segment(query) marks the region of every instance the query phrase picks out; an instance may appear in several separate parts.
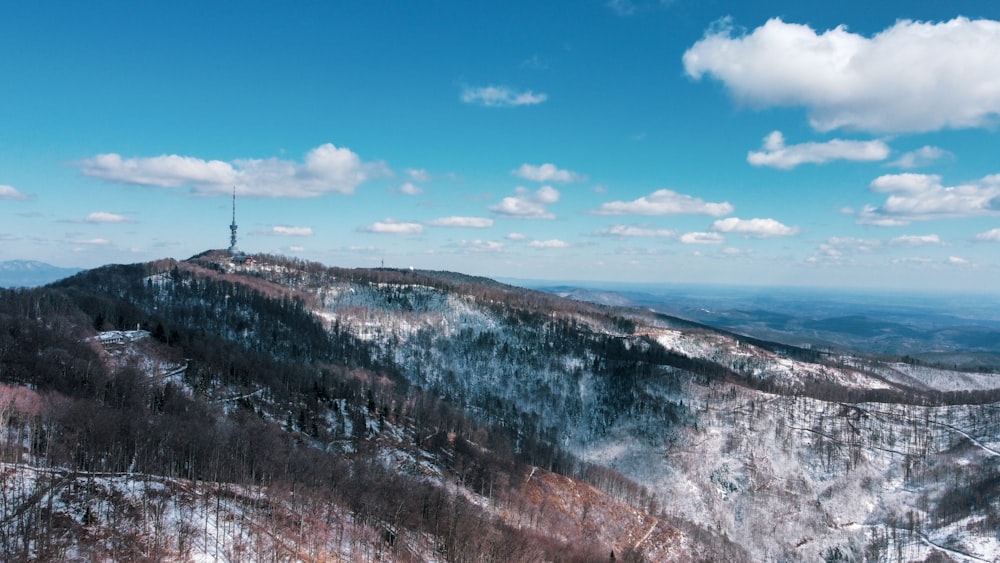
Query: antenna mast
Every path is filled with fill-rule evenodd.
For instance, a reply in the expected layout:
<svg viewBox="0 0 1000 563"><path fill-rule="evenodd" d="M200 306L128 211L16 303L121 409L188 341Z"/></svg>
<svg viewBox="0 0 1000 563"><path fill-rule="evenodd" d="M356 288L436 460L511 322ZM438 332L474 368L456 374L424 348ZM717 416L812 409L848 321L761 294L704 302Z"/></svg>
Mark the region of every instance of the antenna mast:
<svg viewBox="0 0 1000 563"><path fill-rule="evenodd" d="M231 244L228 250L232 254L238 253L237 244L237 229L238 227L236 223L236 189L234 185L233 189L232 204L232 222L230 226L231 234L231 238L230 240Z"/></svg>

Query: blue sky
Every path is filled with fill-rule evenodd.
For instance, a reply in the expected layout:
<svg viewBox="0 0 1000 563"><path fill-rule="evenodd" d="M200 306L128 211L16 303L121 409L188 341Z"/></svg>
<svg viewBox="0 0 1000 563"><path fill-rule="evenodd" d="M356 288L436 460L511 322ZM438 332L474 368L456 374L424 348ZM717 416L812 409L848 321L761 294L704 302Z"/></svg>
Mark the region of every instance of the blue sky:
<svg viewBox="0 0 1000 563"><path fill-rule="evenodd" d="M31 259L78 267L188 256L228 245L232 189L236 188L240 246L244 251L286 254L338 266L387 266L444 269L485 276L536 279L893 288L997 292L1000 262L1000 6L990 2L769 3L675 0L579 0L562 2L366 1L278 3L5 2L0 12L0 260Z"/></svg>

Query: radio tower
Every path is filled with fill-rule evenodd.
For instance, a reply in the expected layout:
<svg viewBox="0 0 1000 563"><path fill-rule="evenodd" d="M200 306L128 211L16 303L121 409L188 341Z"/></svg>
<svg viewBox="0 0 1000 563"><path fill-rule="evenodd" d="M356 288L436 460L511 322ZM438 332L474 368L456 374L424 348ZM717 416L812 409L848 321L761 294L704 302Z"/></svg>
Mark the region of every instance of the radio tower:
<svg viewBox="0 0 1000 563"><path fill-rule="evenodd" d="M237 246L237 227L235 216L236 206L235 208L236 200L236 189L234 185L233 190L233 204L232 202L233 209L232 222L230 226L231 234L229 253L234 255L239 253Z"/></svg>

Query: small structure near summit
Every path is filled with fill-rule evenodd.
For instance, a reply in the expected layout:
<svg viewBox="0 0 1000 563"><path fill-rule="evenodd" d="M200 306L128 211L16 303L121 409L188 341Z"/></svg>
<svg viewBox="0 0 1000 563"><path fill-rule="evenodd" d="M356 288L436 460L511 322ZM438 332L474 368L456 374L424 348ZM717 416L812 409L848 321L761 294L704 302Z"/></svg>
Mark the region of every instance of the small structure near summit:
<svg viewBox="0 0 1000 563"><path fill-rule="evenodd" d="M248 266L253 265L254 260L252 256L239 250L237 244L237 232L238 226L236 222L236 189L234 185L233 190L232 215L232 221L230 225L231 236L230 237L230 244L228 251L232 257L231 261L235 264L244 265Z"/></svg>
<svg viewBox="0 0 1000 563"><path fill-rule="evenodd" d="M106 349L122 346L150 337L150 331L135 329L137 330L121 330L103 331L91 339L100 343Z"/></svg>

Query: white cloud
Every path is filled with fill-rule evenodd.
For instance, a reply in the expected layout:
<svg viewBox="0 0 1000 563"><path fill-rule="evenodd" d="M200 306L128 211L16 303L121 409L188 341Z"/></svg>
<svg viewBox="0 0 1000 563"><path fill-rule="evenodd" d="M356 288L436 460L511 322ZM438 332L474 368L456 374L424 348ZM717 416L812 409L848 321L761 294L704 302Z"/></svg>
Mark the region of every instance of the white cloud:
<svg viewBox="0 0 1000 563"><path fill-rule="evenodd" d="M843 127L877 132L919 132L953 128L983 127L995 122L1000 109L1000 82L995 78L1000 70L1000 22L959 17L946 22L917 22L904 19L870 38L850 32L843 25L817 34L811 27L772 19L748 34L736 36L729 20L714 26L682 56L686 73L697 80L707 75L722 81L738 101L758 107L805 106L813 128L824 131Z"/></svg>
<svg viewBox="0 0 1000 563"><path fill-rule="evenodd" d="M607 0L604 5L617 15L623 17L632 16L640 12L646 12L669 6L676 0Z"/></svg>
<svg viewBox="0 0 1000 563"><path fill-rule="evenodd" d="M491 86L482 87L465 87L461 94L461 100L466 103L475 104L487 107L513 107L527 105L535 105L546 101L547 95L543 93L536 94L531 91L517 91L505 86Z"/></svg>
<svg viewBox="0 0 1000 563"><path fill-rule="evenodd" d="M13 187L8 185L0 185L0 200L14 200L23 201L29 199L27 196Z"/></svg>
<svg viewBox="0 0 1000 563"><path fill-rule="evenodd" d="M123 159L118 153L100 154L81 162L81 170L83 174L117 182L162 187L175 187L186 185L230 186L236 183L237 173L232 164L217 160L207 161L193 157L174 155L163 155L155 157Z"/></svg>
<svg viewBox="0 0 1000 563"><path fill-rule="evenodd" d="M427 170L423 169L414 169L410 168L405 170L406 173L411 180L418 182L427 182L431 180L431 175Z"/></svg>
<svg viewBox="0 0 1000 563"><path fill-rule="evenodd" d="M846 247L858 252L871 252L880 247L883 241L877 239L861 239L853 237L831 237L827 242L828 244L842 248Z"/></svg>
<svg viewBox="0 0 1000 563"><path fill-rule="evenodd" d="M518 169L512 171L512 174L524 179L536 182L557 182L564 183L584 181L586 177L575 172L558 168L553 164L549 163L545 163L541 165L522 164Z"/></svg>
<svg viewBox="0 0 1000 563"><path fill-rule="evenodd" d="M630 226L618 224L595 232L596 235L604 236L625 237L646 237L651 238L655 237L666 238L672 238L678 236L675 231L667 229L656 229L645 227Z"/></svg>
<svg viewBox="0 0 1000 563"><path fill-rule="evenodd" d="M896 192L903 193L921 193L940 185L941 176L935 175L929 175L909 173L884 175L877 178L871 182L870 189L875 192L888 193Z"/></svg>
<svg viewBox="0 0 1000 563"><path fill-rule="evenodd" d="M881 140L863 141L855 141L836 139L820 143L810 142L789 146L785 144L781 131L773 131L764 139L762 151L749 151L747 161L754 166L765 166L787 170L805 163L823 164L835 160L863 161L864 162L885 160L889 155L891 149Z"/></svg>
<svg viewBox="0 0 1000 563"><path fill-rule="evenodd" d="M554 219L555 215L549 212L547 206L558 201L560 196L559 192L550 186L543 186L538 190L533 192L523 187L516 187L514 196L504 198L499 204L489 207L489 210L498 215L514 218L533 219Z"/></svg>
<svg viewBox="0 0 1000 563"><path fill-rule="evenodd" d="M90 223L133 223L136 222L132 219L122 215L108 212L93 212L88 214L84 221Z"/></svg>
<svg viewBox="0 0 1000 563"><path fill-rule="evenodd" d="M905 257L903 258L898 258L891 260L891 263L896 264L904 264L925 265L930 264L934 261L930 258L926 257Z"/></svg>
<svg viewBox="0 0 1000 563"><path fill-rule="evenodd" d="M710 232L690 232L682 235L681 234L680 241L685 244L721 244L725 242L725 238L718 233Z"/></svg>
<svg viewBox="0 0 1000 563"><path fill-rule="evenodd" d="M292 252L302 252L306 249L302 246L297 245L293 245L288 247L288 250Z"/></svg>
<svg viewBox="0 0 1000 563"><path fill-rule="evenodd" d="M605 203L593 213L600 215L662 215L685 214L700 214L716 216L726 215L733 211L733 206L727 202L717 203L707 203L699 198L677 193L671 190L662 189L654 192L648 196L644 196L630 202L618 201Z"/></svg>
<svg viewBox="0 0 1000 563"><path fill-rule="evenodd" d="M524 234L517 232L512 232L505 236L508 240L519 241L525 240L527 238Z"/></svg>
<svg viewBox="0 0 1000 563"><path fill-rule="evenodd" d="M873 192L890 194L880 207L866 206L858 213L857 223L884 226L906 225L911 221L944 218L957 218L1000 214L1000 175L992 175L973 182L956 186L943 186L940 176L909 173L880 176L871 182L870 188Z"/></svg>
<svg viewBox="0 0 1000 563"><path fill-rule="evenodd" d="M435 219L427 222L428 225L440 227L475 228L488 228L493 226L494 221L488 218L452 216Z"/></svg>
<svg viewBox="0 0 1000 563"><path fill-rule="evenodd" d="M628 247L619 247L614 250L614 254L618 255L637 256L659 256L667 254L668 252L661 248Z"/></svg>
<svg viewBox="0 0 1000 563"><path fill-rule="evenodd" d="M873 252L882 246L882 241L878 239L862 239L851 237L831 237L825 242L820 244L817 249L805 260L810 263L825 261L838 263L844 261L852 261L855 254Z"/></svg>
<svg viewBox="0 0 1000 563"><path fill-rule="evenodd" d="M311 227L276 226L274 226L271 230L269 234L280 236L309 236L313 235L313 231Z"/></svg>
<svg viewBox="0 0 1000 563"><path fill-rule="evenodd" d="M111 244L109 240L102 238L93 238L89 239L78 239L71 242L78 244L96 246L106 246Z"/></svg>
<svg viewBox="0 0 1000 563"><path fill-rule="evenodd" d="M889 163L887 165L905 169L911 169L926 166L942 160L949 160L954 158L953 154L941 148L927 145L916 150L902 154L899 158Z"/></svg>
<svg viewBox="0 0 1000 563"><path fill-rule="evenodd" d="M835 246L823 243L805 260L809 263L814 263L822 261L840 262L844 257L844 252Z"/></svg>
<svg viewBox="0 0 1000 563"><path fill-rule="evenodd" d="M545 60L541 58L538 54L535 54L523 61L522 60L521 66L532 70L547 70L549 67L549 63Z"/></svg>
<svg viewBox="0 0 1000 563"><path fill-rule="evenodd" d="M570 244L564 241L557 239L549 239L551 240L539 241L540 240L531 241L528 246L534 248L542 248L546 249L561 248L566 248L570 246Z"/></svg>
<svg viewBox="0 0 1000 563"><path fill-rule="evenodd" d="M877 207L866 205L862 209L858 214L857 223L863 225L886 227L896 227L909 225L911 221L908 219L904 219L888 216L881 214Z"/></svg>
<svg viewBox="0 0 1000 563"><path fill-rule="evenodd" d="M715 221L712 226L713 230L726 233L736 233L757 238L762 238L788 236L794 235L798 233L798 228L794 227L789 227L773 219L767 218L740 219L735 217L732 217Z"/></svg>
<svg viewBox="0 0 1000 563"><path fill-rule="evenodd" d="M605 5L616 14L620 16L630 16L634 14L636 10L636 7L632 0L608 0Z"/></svg>
<svg viewBox="0 0 1000 563"><path fill-rule="evenodd" d="M471 241L463 240L459 243L462 248L474 253L501 252L504 248L505 244L495 241L491 241L473 240Z"/></svg>
<svg viewBox="0 0 1000 563"><path fill-rule="evenodd" d="M415 185L411 182L405 182L399 186L399 192L406 195L419 195L423 193L423 189Z"/></svg>
<svg viewBox="0 0 1000 563"><path fill-rule="evenodd" d="M420 223L406 222L402 222L389 218L382 221L376 222L368 226L361 229L366 232L378 234L415 235L423 233L423 227Z"/></svg>
<svg viewBox="0 0 1000 563"><path fill-rule="evenodd" d="M905 235L896 237L890 240L888 244L899 246L917 246L940 245L942 242L937 234L931 234L927 235Z"/></svg>
<svg viewBox="0 0 1000 563"><path fill-rule="evenodd" d="M995 228L990 230L980 233L975 236L975 240L983 242L1000 242L1000 228Z"/></svg>
<svg viewBox="0 0 1000 563"><path fill-rule="evenodd" d="M968 265L971 263L966 259L955 256L949 256L947 259L947 263L951 265L955 265L960 266Z"/></svg>
<svg viewBox="0 0 1000 563"><path fill-rule="evenodd" d="M236 185L238 195L256 197L295 198L313 197L332 192L351 194L361 184L371 179L392 174L382 162L364 163L355 152L328 143L313 149L307 153L302 163L274 158L264 159L239 159L229 162L214 160L208 161L191 156L165 155L154 157L124 158L115 153L103 154L81 161L79 165L83 174L115 182L169 188L189 186L194 193L201 195L228 195Z"/></svg>

